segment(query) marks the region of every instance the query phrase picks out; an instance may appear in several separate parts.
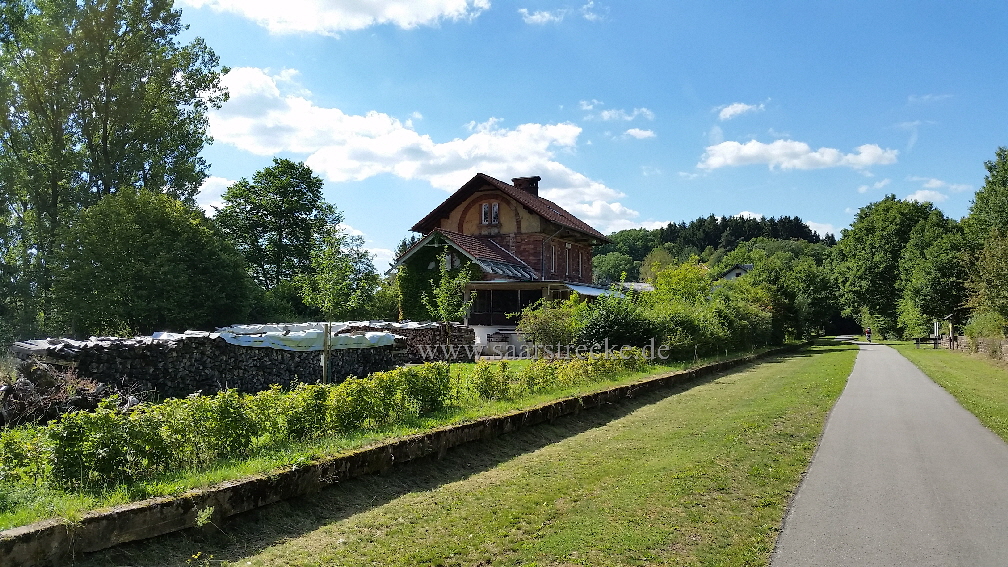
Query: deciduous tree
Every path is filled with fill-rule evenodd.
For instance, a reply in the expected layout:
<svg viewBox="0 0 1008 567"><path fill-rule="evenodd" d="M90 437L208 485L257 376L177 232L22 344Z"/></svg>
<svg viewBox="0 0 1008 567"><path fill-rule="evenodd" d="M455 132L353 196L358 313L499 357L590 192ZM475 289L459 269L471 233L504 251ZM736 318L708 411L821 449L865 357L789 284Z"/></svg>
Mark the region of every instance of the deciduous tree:
<svg viewBox="0 0 1008 567"><path fill-rule="evenodd" d="M341 223L344 216L322 198L323 181L308 166L285 159L274 158L273 165L256 172L250 181L244 178L229 187L223 195L224 206L216 213L215 220L247 260L252 278L267 290L286 282L293 282L297 277L312 274L313 254L322 249L330 226Z"/></svg>

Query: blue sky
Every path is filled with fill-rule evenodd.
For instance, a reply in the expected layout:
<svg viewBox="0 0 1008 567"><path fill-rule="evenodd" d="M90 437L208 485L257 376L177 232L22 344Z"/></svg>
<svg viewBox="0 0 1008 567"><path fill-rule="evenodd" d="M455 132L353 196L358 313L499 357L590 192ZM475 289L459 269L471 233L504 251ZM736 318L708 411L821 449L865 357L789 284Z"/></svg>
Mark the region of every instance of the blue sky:
<svg viewBox="0 0 1008 567"><path fill-rule="evenodd" d="M179 0L188 36L203 36L232 72L224 78L233 98L209 120L215 143L203 152L213 167L199 200L209 206L229 183L270 164L274 155L307 162L326 182L325 197L345 213L347 226L362 234L381 268L412 225L478 171L503 179L540 174L542 193L604 232L639 226L652 227L708 215L798 215L822 233L847 227L858 208L887 195L931 201L952 217L964 216L997 146L1008 145L1008 75L1003 68L1008 46L1008 5L1003 2L759 2L408 0Z"/></svg>

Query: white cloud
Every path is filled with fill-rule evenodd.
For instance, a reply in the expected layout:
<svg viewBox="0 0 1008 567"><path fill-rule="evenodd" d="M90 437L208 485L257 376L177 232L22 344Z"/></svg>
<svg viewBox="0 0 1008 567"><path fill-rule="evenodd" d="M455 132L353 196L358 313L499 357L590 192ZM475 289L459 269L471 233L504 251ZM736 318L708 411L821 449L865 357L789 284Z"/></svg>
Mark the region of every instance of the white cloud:
<svg viewBox="0 0 1008 567"><path fill-rule="evenodd" d="M531 12L525 8L521 8L517 10L525 23L535 25L541 25L553 23L560 23L567 15L575 12L573 9L565 8L553 10L542 10ZM576 10L585 20L592 21L598 21L604 18L594 11L594 2L590 1Z"/></svg>
<svg viewBox="0 0 1008 567"><path fill-rule="evenodd" d="M947 196L937 191L925 189L921 189L912 194L907 196L906 200L910 201L925 202L939 203L947 200Z"/></svg>
<svg viewBox="0 0 1008 567"><path fill-rule="evenodd" d="M653 112L646 108L635 108L629 113L622 109L614 109L601 111L598 116L602 121L612 121L616 120L631 121L640 116L648 120L654 120L655 116Z"/></svg>
<svg viewBox="0 0 1008 567"><path fill-rule="evenodd" d="M720 144L724 141L724 134L722 129L718 126L714 124L707 134L708 143L710 146L714 146Z"/></svg>
<svg viewBox="0 0 1008 567"><path fill-rule="evenodd" d="M522 16L523 21L528 24L532 24L541 25L551 23L558 23L562 21L567 13L567 9L561 9L550 11L539 11L531 12L524 8L517 10Z"/></svg>
<svg viewBox="0 0 1008 567"><path fill-rule="evenodd" d="M677 173L680 177L685 179L692 180L697 178L700 177L700 173L686 172L681 171Z"/></svg>
<svg viewBox="0 0 1008 567"><path fill-rule="evenodd" d="M632 128L627 130L624 134L626 136L632 137L639 140L642 139L652 138L656 137L655 131L635 128Z"/></svg>
<svg viewBox="0 0 1008 567"><path fill-rule="evenodd" d="M435 25L444 20L471 20L490 7L490 0L289 0L282 2L271 0L180 0L180 4L196 8L206 7L218 12L233 13L249 19L266 28L272 33L313 33L333 35L343 32L363 29L374 25L389 24L408 29L423 25Z"/></svg>
<svg viewBox="0 0 1008 567"><path fill-rule="evenodd" d="M782 169L814 169L845 166L857 169L861 169L875 165L883 165L895 163L899 150L883 149L874 144L866 144L856 148L857 152L845 154L836 149L823 147L813 152L806 143L789 140L777 140L768 144L752 140L744 144L733 141L728 141L707 147L705 152L697 166L702 169L713 169L758 164L766 164L771 169L778 167Z"/></svg>
<svg viewBox="0 0 1008 567"><path fill-rule="evenodd" d="M216 214L216 209L223 207L222 195L231 184L235 183L235 181L220 177L210 176L204 180L196 197L197 204L202 208L207 215L211 217Z"/></svg>
<svg viewBox="0 0 1008 567"><path fill-rule="evenodd" d="M639 117L649 120L654 120L655 116L654 112L647 108L635 108L628 112L624 109L601 109L595 114L589 114L585 116L585 120L618 121L631 121ZM591 101L580 101L581 110L590 111L601 105L602 101L593 100Z"/></svg>
<svg viewBox="0 0 1008 567"><path fill-rule="evenodd" d="M952 94L927 94L923 95L908 95L908 103L914 104L915 103L926 103L943 101L952 97Z"/></svg>
<svg viewBox="0 0 1008 567"><path fill-rule="evenodd" d="M831 224L823 223L818 223L810 221L805 221L805 224L809 226L809 228L820 235L820 237L825 237L826 234L830 234L837 235L838 233L837 229Z"/></svg>
<svg viewBox="0 0 1008 567"><path fill-rule="evenodd" d="M585 20L592 21L599 21L603 19L603 16L599 14L594 11L594 0L590 0L580 8L580 12L582 16Z"/></svg>
<svg viewBox="0 0 1008 567"><path fill-rule="evenodd" d="M867 192L870 188L879 189L883 188L891 183L891 179L886 178L880 181L876 182L870 186L868 185L862 185L858 187L857 191L862 194Z"/></svg>
<svg viewBox="0 0 1008 567"><path fill-rule="evenodd" d="M383 272L395 259L395 254L393 250L382 248L365 248L373 257L373 264L379 273Z"/></svg>
<svg viewBox="0 0 1008 567"><path fill-rule="evenodd" d="M760 111L764 110L764 104L755 105L751 105L739 102L719 107L715 110L719 110L719 120L724 121L749 112Z"/></svg>
<svg viewBox="0 0 1008 567"><path fill-rule="evenodd" d="M662 175L663 171L659 168L652 166L648 166L646 165L641 167L641 171L642 175L646 177L653 176Z"/></svg>
<svg viewBox="0 0 1008 567"><path fill-rule="evenodd" d="M760 213L757 213L749 211L740 211L736 216L741 218L754 219L763 219L764 215Z"/></svg>
<svg viewBox="0 0 1008 567"><path fill-rule="evenodd" d="M940 189L946 189L953 192L963 192L972 190L973 186L966 184L955 184L946 182L936 178L920 177L911 176L907 178L909 181L920 182L923 189L929 189L933 190Z"/></svg>
<svg viewBox="0 0 1008 567"><path fill-rule="evenodd" d="M338 182L363 179L382 174L391 174L404 179L420 179L446 191L454 191L479 171L505 180L517 175L541 175L543 196L556 202L603 232L620 223L638 217L639 213L619 203L624 194L565 166L554 159L557 151L574 151L582 128L572 123L542 124L530 123L504 129L497 118L468 124L469 136L439 143L393 117L375 110L363 115L346 114L337 108L319 107L305 97L282 94L274 78L259 68L238 68L223 78L231 93L231 100L220 109L210 113L210 134L218 141L263 156L290 153L308 155L304 162L329 181Z"/></svg>

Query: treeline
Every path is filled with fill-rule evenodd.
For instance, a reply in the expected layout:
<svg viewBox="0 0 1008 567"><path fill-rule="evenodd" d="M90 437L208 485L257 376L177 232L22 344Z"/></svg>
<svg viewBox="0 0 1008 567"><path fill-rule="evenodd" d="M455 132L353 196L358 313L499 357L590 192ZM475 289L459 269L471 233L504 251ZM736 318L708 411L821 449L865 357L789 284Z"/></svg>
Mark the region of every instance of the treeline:
<svg viewBox="0 0 1008 567"><path fill-rule="evenodd" d="M716 263L728 252L736 248L740 243L760 238L782 240L799 240L831 246L837 242L832 234L819 235L798 217L762 218L737 216L721 217L711 215L688 222L672 223L657 229L627 229L608 235L612 242L595 248L593 271L596 283L607 284L620 279L624 273L629 280L648 279L654 277L653 264L665 266L697 256L704 262Z"/></svg>
<svg viewBox="0 0 1008 567"><path fill-rule="evenodd" d="M842 307L848 313L884 335L910 337L927 335L938 321L942 333L948 333L948 323L953 323L953 333L962 330L974 337L1003 337L1008 319L1008 147L996 150L995 160L984 162L987 172L984 185L976 192L968 215L960 220L948 218L931 204L899 200L892 195L862 208L849 229L844 231L835 251L834 266Z"/></svg>
<svg viewBox="0 0 1008 567"><path fill-rule="evenodd" d="M639 281L652 283L656 290L635 294L634 304L646 318L661 328L662 310L683 302L667 290L670 275L700 269L705 274L703 300L711 305L726 305L723 295L740 284L717 281L731 268L740 264L752 269L742 278L756 291L741 294L751 309L762 310L772 323L771 341L803 337L817 332L848 331L871 327L879 336L901 338L929 336L937 325L939 334L964 333L972 337L1004 337L1008 324L1008 148L997 148L994 160L985 162L987 175L964 219L949 218L931 203L897 199L894 194L861 208L838 242L831 235L821 238L797 218L759 219L707 217L654 230L634 229L611 234L612 243L598 249L593 265L597 282ZM695 323L682 323L662 331L667 337L675 328L702 343L707 335ZM741 311L726 319L746 320Z"/></svg>

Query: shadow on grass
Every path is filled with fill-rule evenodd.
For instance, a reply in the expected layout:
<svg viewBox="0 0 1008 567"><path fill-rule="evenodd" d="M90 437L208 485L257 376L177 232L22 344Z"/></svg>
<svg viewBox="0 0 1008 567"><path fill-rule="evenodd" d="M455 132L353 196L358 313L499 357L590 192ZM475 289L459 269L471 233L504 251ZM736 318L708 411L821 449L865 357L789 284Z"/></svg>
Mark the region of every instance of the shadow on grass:
<svg viewBox="0 0 1008 567"><path fill-rule="evenodd" d="M842 349L818 344L813 351L806 350L772 357L701 378L686 384L645 393L635 398L557 419L552 422L517 431L488 441L468 444L452 449L441 459L432 456L398 465L382 475L371 475L349 480L312 495L282 502L230 518L219 526L209 525L148 540L123 545L77 558L75 565L86 567L129 566L176 566L200 564L212 555L214 561L237 561L289 539L300 537L330 524L383 505L410 493L432 490L492 469L504 462L607 424L650 404L760 364L775 364L796 356L807 356ZM202 554L197 561L192 557L198 552Z"/></svg>

